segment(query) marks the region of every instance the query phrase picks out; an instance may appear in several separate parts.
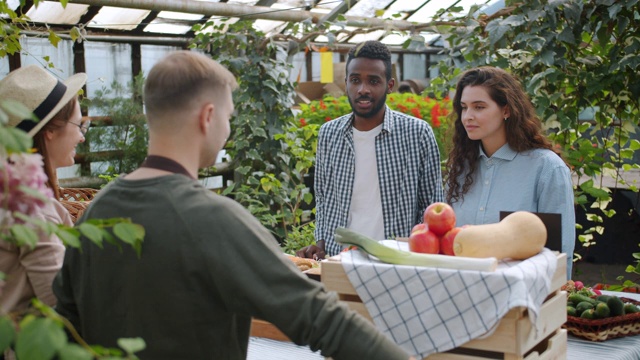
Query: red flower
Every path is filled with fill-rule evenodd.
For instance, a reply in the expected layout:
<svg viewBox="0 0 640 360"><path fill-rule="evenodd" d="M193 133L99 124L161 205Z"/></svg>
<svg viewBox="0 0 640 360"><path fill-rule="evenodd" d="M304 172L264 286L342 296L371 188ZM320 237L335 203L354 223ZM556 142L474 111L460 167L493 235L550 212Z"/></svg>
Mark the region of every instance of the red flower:
<svg viewBox="0 0 640 360"><path fill-rule="evenodd" d="M406 106L402 105L398 105L398 108L401 112L406 113L408 112L408 108Z"/></svg>
<svg viewBox="0 0 640 360"><path fill-rule="evenodd" d="M412 109L411 108L411 113L416 117L422 119L422 117L418 108L417 107Z"/></svg>
<svg viewBox="0 0 640 360"><path fill-rule="evenodd" d="M304 118L300 118L300 121L299 119L301 126L302 127L303 127L307 125L307 123Z"/></svg>
<svg viewBox="0 0 640 360"><path fill-rule="evenodd" d="M325 122L327 122L333 119L329 116L326 116L325 118Z"/></svg>
<svg viewBox="0 0 640 360"><path fill-rule="evenodd" d="M312 104L310 108L312 112L316 112L316 107L313 105Z"/></svg>
<svg viewBox="0 0 640 360"><path fill-rule="evenodd" d="M406 101L411 103L415 103L415 100L412 98L410 97L406 99Z"/></svg>
<svg viewBox="0 0 640 360"><path fill-rule="evenodd" d="M437 103L432 107L431 112L431 121L433 126L436 127L440 127L441 124L439 120L440 112L440 105Z"/></svg>
<svg viewBox="0 0 640 360"><path fill-rule="evenodd" d="M322 110L326 110L327 108L327 107L323 101L321 100L319 101L320 107Z"/></svg>

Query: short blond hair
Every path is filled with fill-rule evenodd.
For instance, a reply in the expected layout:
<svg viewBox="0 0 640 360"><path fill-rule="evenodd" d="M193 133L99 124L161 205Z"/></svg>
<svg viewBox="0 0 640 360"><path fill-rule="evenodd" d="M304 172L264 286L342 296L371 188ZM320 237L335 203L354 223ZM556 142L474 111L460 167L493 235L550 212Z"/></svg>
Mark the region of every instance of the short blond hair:
<svg viewBox="0 0 640 360"><path fill-rule="evenodd" d="M187 109L193 105L192 101L198 99L201 93L207 91L235 90L238 85L236 79L230 71L212 59L202 54L190 51L177 51L168 55L157 63L150 71L145 82L144 91L144 100L148 119L165 113Z"/></svg>

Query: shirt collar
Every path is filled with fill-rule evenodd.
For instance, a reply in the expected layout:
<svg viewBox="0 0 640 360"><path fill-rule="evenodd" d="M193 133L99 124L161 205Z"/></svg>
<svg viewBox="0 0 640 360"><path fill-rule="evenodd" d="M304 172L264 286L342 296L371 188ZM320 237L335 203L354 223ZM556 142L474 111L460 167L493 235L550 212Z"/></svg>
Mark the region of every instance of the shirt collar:
<svg viewBox="0 0 640 360"><path fill-rule="evenodd" d="M504 145L495 152L491 158L497 159L501 159L509 161L513 160L517 155L517 152L510 147L508 143ZM482 148L481 143L479 143L479 157L482 157L489 158L485 153Z"/></svg>
<svg viewBox="0 0 640 360"><path fill-rule="evenodd" d="M395 119L392 115L392 111L385 103L385 110L383 122L382 132L391 132L393 128L395 123ZM351 133L351 129L354 117L353 113L345 116L345 120L342 125L342 131L346 133Z"/></svg>

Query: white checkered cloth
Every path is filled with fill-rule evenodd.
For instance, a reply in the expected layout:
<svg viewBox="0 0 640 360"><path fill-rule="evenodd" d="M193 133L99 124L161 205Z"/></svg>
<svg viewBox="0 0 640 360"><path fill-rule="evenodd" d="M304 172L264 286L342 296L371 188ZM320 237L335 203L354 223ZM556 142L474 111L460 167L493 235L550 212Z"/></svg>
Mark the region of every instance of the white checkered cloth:
<svg viewBox="0 0 640 360"><path fill-rule="evenodd" d="M540 254L523 261L501 261L495 272L486 272L394 265L383 263L360 251L350 251L341 253L341 261L348 277L378 328L396 343L409 353L423 358L435 352L443 352L457 347L473 339L488 335L494 331L500 319L511 309L517 307L528 307L530 320L535 326L540 307L550 290L551 279L556 269L557 259L553 252L545 248ZM386 240L404 251L408 244Z"/></svg>

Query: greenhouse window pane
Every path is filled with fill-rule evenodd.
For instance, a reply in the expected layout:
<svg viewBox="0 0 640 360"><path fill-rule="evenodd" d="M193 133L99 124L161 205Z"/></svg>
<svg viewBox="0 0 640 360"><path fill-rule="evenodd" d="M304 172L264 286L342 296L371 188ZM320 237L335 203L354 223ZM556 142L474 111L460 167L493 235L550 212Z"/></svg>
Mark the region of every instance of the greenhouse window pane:
<svg viewBox="0 0 640 360"><path fill-rule="evenodd" d="M373 17L377 17L376 11L380 10L384 10L393 0L361 0L345 13L346 15L351 16Z"/></svg>
<svg viewBox="0 0 640 360"><path fill-rule="evenodd" d="M88 5L74 4L68 3L65 9L59 2L43 1L37 6L32 6L27 13L32 21L51 24L77 24L80 18L87 10L89 6Z"/></svg>
<svg viewBox="0 0 640 360"><path fill-rule="evenodd" d="M16 10L20 4L20 0L8 0L7 3L7 7L12 10Z"/></svg>
<svg viewBox="0 0 640 360"><path fill-rule="evenodd" d="M448 3L444 4L440 1L434 1L432 0L427 3L410 16L407 20L411 21L420 22L430 22L433 18L437 11L443 8L449 8L452 4Z"/></svg>
<svg viewBox="0 0 640 360"><path fill-rule="evenodd" d="M167 23L166 23L161 19L157 19L152 21L149 25L145 26L143 32L161 33L166 34L185 34L191 30L193 26Z"/></svg>
<svg viewBox="0 0 640 360"><path fill-rule="evenodd" d="M143 10L127 8L110 7L106 6L101 8L97 15L94 17L88 25L88 27L102 28L124 30L133 30L147 17L150 12L149 10Z"/></svg>
<svg viewBox="0 0 640 360"><path fill-rule="evenodd" d="M270 32L279 27L285 24L285 22L281 21L266 20L262 19L254 20L253 27L256 29L266 34L270 33Z"/></svg>
<svg viewBox="0 0 640 360"><path fill-rule="evenodd" d="M388 10L384 12L384 13L381 17L385 19L399 20L403 20L407 18L409 14L405 12L401 12L389 10Z"/></svg>
<svg viewBox="0 0 640 360"><path fill-rule="evenodd" d="M54 66L53 68L47 68L50 73L61 79L65 79L74 74L73 59L73 42L70 40L61 40L57 47L53 47L47 38L25 37L19 40L23 50L20 54L20 58L21 66L25 66L34 64L44 68L46 63L43 59L47 57Z"/></svg>
<svg viewBox="0 0 640 360"><path fill-rule="evenodd" d="M179 12L165 11L161 11L158 15L159 18L161 18L179 20L189 20L193 21L202 19L205 16L201 14L192 14Z"/></svg>
<svg viewBox="0 0 640 360"><path fill-rule="evenodd" d="M426 61L426 54L405 54L403 58L404 62L403 66L404 70L404 79L420 79L426 77L426 69L425 65Z"/></svg>
<svg viewBox="0 0 640 360"><path fill-rule="evenodd" d="M373 40L379 40L381 36L385 35L385 30L378 30L369 33L363 34L357 34L352 37L348 42L351 43L359 43L364 41Z"/></svg>
<svg viewBox="0 0 640 360"><path fill-rule="evenodd" d="M414 11L424 4L430 0L415 1L417 0L398 0L389 6L388 10L396 12L412 12ZM435 2L435 0L430 1Z"/></svg>
<svg viewBox="0 0 640 360"><path fill-rule="evenodd" d="M131 60L132 48L130 44L119 43L117 44L102 42L85 42L85 57L86 71L88 76L87 87L87 94L89 98L94 98L97 91L108 89L115 83L125 85L132 81L132 69ZM91 106L88 114L94 116L107 115L99 112Z"/></svg>
<svg viewBox="0 0 640 360"><path fill-rule="evenodd" d="M7 75L10 71L9 62L9 57L5 56L6 57L0 58L0 79Z"/></svg>
<svg viewBox="0 0 640 360"><path fill-rule="evenodd" d="M333 9L341 3L341 1L331 0L321 0L316 6L316 8L323 8L331 10Z"/></svg>
<svg viewBox="0 0 640 360"><path fill-rule="evenodd" d="M383 43L387 45L401 45L407 40L407 36L395 33L386 36L380 40Z"/></svg>

